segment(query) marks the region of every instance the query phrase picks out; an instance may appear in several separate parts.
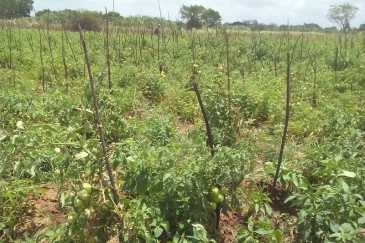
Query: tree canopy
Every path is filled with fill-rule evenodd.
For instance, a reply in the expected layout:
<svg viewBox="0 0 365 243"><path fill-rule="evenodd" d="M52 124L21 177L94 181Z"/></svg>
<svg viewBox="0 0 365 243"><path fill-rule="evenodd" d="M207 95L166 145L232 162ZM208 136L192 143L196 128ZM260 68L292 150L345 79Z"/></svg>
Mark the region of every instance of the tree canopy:
<svg viewBox="0 0 365 243"><path fill-rule="evenodd" d="M33 9L34 0L0 0L0 19L10 19L22 17L30 17L30 14Z"/></svg>
<svg viewBox="0 0 365 243"><path fill-rule="evenodd" d="M347 3L346 4L338 5L331 5L328 11L327 17L330 21L335 23L338 24L342 31L346 32L346 30L350 29L350 21L354 18L356 13L358 9L357 7Z"/></svg>
<svg viewBox="0 0 365 243"><path fill-rule="evenodd" d="M188 29L197 28L201 28L202 26L202 15L205 9L205 7L198 5L194 4L196 5L192 5L188 6L184 5L180 8L180 12L181 18L187 20L186 27Z"/></svg>
<svg viewBox="0 0 365 243"><path fill-rule="evenodd" d="M216 11L210 8L206 10L205 10L202 15L202 18L204 22L207 27L213 27L218 24L220 24L221 20L221 16L220 16L219 12Z"/></svg>
<svg viewBox="0 0 365 243"><path fill-rule="evenodd" d="M188 29L197 28L201 28L204 24L208 27L212 27L216 25L221 23L221 17L219 12L212 9L211 8L207 9L203 6L195 4L196 5L192 5L188 6L184 5L180 8L180 12L181 18L187 21L186 24L186 28Z"/></svg>

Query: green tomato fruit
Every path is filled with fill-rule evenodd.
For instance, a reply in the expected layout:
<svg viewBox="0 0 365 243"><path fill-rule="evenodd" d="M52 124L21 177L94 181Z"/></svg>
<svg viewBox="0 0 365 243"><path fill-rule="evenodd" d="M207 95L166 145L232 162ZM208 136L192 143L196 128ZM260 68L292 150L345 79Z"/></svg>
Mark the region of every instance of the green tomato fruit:
<svg viewBox="0 0 365 243"><path fill-rule="evenodd" d="M224 201L224 196L221 194L219 194L217 199L218 199L219 204L220 203Z"/></svg>
<svg viewBox="0 0 365 243"><path fill-rule="evenodd" d="M84 201L88 201L90 197L89 193L85 190L84 189L80 191L79 190L78 194L77 194L80 199Z"/></svg>
<svg viewBox="0 0 365 243"><path fill-rule="evenodd" d="M212 211L216 210L217 206L218 205L214 202L210 202L209 204L210 208Z"/></svg>
<svg viewBox="0 0 365 243"><path fill-rule="evenodd" d="M95 242L95 238L91 236L87 239L87 243L94 243Z"/></svg>
<svg viewBox="0 0 365 243"><path fill-rule="evenodd" d="M75 200L75 206L76 208L80 208L84 205L83 201L78 198Z"/></svg>
<svg viewBox="0 0 365 243"><path fill-rule="evenodd" d="M183 196L183 192L178 192L177 194L179 198L182 198Z"/></svg>
<svg viewBox="0 0 365 243"><path fill-rule="evenodd" d="M75 219L73 215L68 215L68 218L67 219L69 224L73 224L75 221Z"/></svg>
<svg viewBox="0 0 365 243"><path fill-rule="evenodd" d="M219 193L219 189L216 187L212 189L211 194L213 198L218 197Z"/></svg>
<svg viewBox="0 0 365 243"><path fill-rule="evenodd" d="M87 191L88 194L91 194L92 190L92 188L91 184L87 183L83 183L83 185L82 186L85 191Z"/></svg>
<svg viewBox="0 0 365 243"><path fill-rule="evenodd" d="M57 147L53 150L55 150L55 154L56 152L57 154L61 152L60 148Z"/></svg>
<svg viewBox="0 0 365 243"><path fill-rule="evenodd" d="M58 169L57 168L54 172L54 173L56 176L60 176L61 175L61 171Z"/></svg>

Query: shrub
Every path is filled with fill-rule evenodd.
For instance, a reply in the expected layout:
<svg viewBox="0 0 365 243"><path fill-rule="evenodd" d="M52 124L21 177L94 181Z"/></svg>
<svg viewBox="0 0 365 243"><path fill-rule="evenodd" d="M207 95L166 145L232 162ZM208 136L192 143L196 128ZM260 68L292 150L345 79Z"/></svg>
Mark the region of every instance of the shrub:
<svg viewBox="0 0 365 243"><path fill-rule="evenodd" d="M69 24L69 29L73 31L78 31L78 26L80 22L81 27L83 30L96 31L101 31L102 21L101 17L98 13L90 11L84 11L80 12L74 12L70 19Z"/></svg>

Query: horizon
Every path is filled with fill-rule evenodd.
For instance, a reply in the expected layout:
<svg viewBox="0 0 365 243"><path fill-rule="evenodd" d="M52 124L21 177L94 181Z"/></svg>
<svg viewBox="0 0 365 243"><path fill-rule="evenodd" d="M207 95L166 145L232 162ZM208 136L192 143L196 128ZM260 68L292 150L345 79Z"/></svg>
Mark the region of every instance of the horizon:
<svg viewBox="0 0 365 243"><path fill-rule="evenodd" d="M251 20L255 20L266 25L273 23L278 25L287 24L288 20L290 25L316 24L323 28L335 26L339 28L338 24L328 21L326 17L329 6L342 4L347 2L335 0L322 0L318 1L312 0L307 1L301 0L291 4L290 0L282 0L278 1L268 0L258 0L254 2L245 0L226 0L224 5L221 0L214 0L210 1L204 0L199 2L178 0L173 2L169 1L160 1L161 14L164 19L168 19L174 21L179 18L179 10L182 5L191 5L196 4L204 6L206 8L211 8L219 12L222 18L222 24L227 23L232 23L238 21ZM81 1L79 0L66 0L49 4L48 0L34 0L34 7L35 11L40 11L44 9L49 9L55 11L67 9L78 10L85 10L105 12L105 6L109 12L113 11L113 0L104 1L90 0ZM125 17L132 16L141 16L160 17L158 1L153 4L146 4L151 1L143 0L114 0L114 11ZM359 8L354 18L350 23L351 27L359 28L360 24L365 24L365 19L360 18L365 15L365 1L361 0L353 0L351 4ZM35 16L33 11L32 16Z"/></svg>

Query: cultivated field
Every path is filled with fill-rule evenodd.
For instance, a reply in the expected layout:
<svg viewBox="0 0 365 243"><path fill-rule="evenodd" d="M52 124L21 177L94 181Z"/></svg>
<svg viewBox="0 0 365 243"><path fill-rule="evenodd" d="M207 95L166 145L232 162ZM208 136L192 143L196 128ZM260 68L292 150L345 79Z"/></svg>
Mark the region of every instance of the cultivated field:
<svg viewBox="0 0 365 243"><path fill-rule="evenodd" d="M50 30L45 26L29 29L3 25L0 34L0 242L265 242L364 242L361 232L365 225L365 149L365 34L331 34L272 32L217 31L177 32L165 25L159 37L151 35L149 27L115 28L109 32L83 32L91 71L90 75L79 33L75 32ZM272 187L279 157L283 158L274 191ZM282 146L285 118L289 114L285 145ZM290 101L286 95L288 73L290 84ZM209 126L203 120L203 106ZM95 89L95 94L91 88L90 76Z"/></svg>

